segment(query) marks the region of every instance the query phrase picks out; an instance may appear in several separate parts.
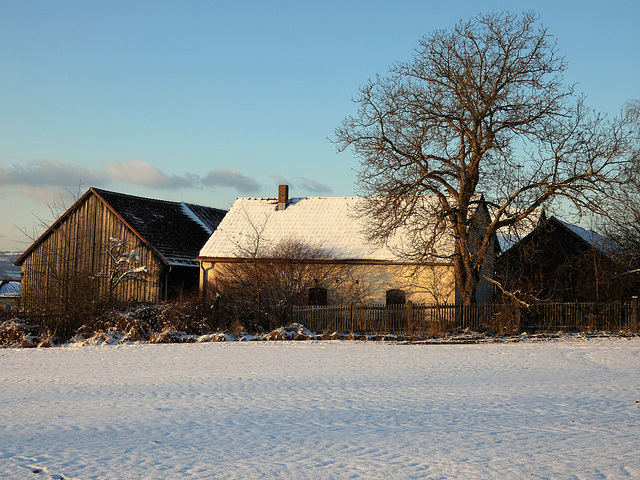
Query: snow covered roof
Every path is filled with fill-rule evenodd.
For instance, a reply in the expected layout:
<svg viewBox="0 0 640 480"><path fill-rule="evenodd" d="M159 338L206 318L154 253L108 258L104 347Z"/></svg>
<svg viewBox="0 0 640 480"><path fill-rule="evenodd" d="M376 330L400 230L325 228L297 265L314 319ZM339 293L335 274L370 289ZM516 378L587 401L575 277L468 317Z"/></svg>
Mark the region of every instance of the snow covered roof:
<svg viewBox="0 0 640 480"><path fill-rule="evenodd" d="M20 257L21 253L19 252L0 252L0 281L4 280L21 281L21 271L20 267L14 266L14 262Z"/></svg>
<svg viewBox="0 0 640 480"><path fill-rule="evenodd" d="M588 230L582 227L565 222L555 217L551 218L566 228L578 237L598 250L610 257L616 256L614 255L621 250L618 244L612 240L591 230Z"/></svg>
<svg viewBox="0 0 640 480"><path fill-rule="evenodd" d="M260 251L265 252L282 240L295 240L309 246L322 248L330 259L344 261L401 262L398 252L404 240L402 231L390 239L387 246L382 246L368 242L364 233L365 219L355 214L361 197L307 197L290 199L285 209L277 210L278 200L274 198L238 198L200 252L198 259L230 259L247 257L246 250L251 249L259 237ZM439 254L446 254L451 252L441 252L450 248L441 245Z"/></svg>
<svg viewBox="0 0 640 480"><path fill-rule="evenodd" d="M21 288L21 283L17 281L4 280L0 282L0 297L5 298L14 298L20 296Z"/></svg>

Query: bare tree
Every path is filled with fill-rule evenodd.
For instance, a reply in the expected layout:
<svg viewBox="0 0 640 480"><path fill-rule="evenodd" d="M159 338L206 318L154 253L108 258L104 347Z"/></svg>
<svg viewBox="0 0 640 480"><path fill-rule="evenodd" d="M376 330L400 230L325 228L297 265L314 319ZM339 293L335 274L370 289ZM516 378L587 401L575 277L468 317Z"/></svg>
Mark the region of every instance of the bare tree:
<svg viewBox="0 0 640 480"><path fill-rule="evenodd" d="M145 276L148 272L147 266L141 264L141 259L138 251L118 238L112 237L108 242L103 245L103 252L109 259L106 270L95 274L94 277L107 279L108 290L110 298L113 298L114 292L118 286L129 281L145 281Z"/></svg>
<svg viewBox="0 0 640 480"><path fill-rule="evenodd" d="M248 225L247 231L238 239L231 239L235 246L235 257L227 262L217 262L210 294L216 298L216 304L228 323L239 323L256 330L263 330L287 323L292 318L292 307L301 305L338 304L363 301L370 296L371 283L376 281L373 275L364 276L356 274L354 266L342 264L333 260L330 252L318 244L310 244L293 237L286 237L275 240L266 237L265 231L271 216L255 217L244 211Z"/></svg>
<svg viewBox="0 0 640 480"><path fill-rule="evenodd" d="M640 101L636 100L627 103L625 111L626 117L632 129L633 141L623 173L623 180L618 186L610 200L608 207L609 215L600 227L608 236L616 241L622 248L620 252L623 260L627 264L629 271L635 274L640 267Z"/></svg>
<svg viewBox="0 0 640 480"><path fill-rule="evenodd" d="M335 133L339 151L352 148L361 161L358 177L359 192L366 198L362 212L372 219L368 231L370 239L385 242L400 227L408 228L412 236L402 255L416 262L431 262L438 254L437 244L447 237L454 244L450 256L454 264L456 284L465 305L473 302L486 263L493 253L495 232L525 219L539 208L561 200L575 207L577 213L592 212L605 213L600 199L608 192L609 184L618 180L629 134L622 119L610 120L585 108L583 98L575 95L573 85L564 86L562 75L567 65L545 28L536 25L537 17L531 12L518 16L505 13L485 14L457 24L453 29L436 31L422 39L412 61L394 65L387 77L378 76L360 88L358 114L346 118ZM472 218L483 199L492 206L492 218L483 229L474 228Z"/></svg>
<svg viewBox="0 0 640 480"><path fill-rule="evenodd" d="M38 215L32 212L31 214L34 219L34 222L30 229L25 226L14 225L23 236L23 242L27 247L36 241L44 231L45 231L59 218L68 210L69 206L75 203L82 196L82 181L75 191L66 188L64 192L60 192L46 205L49 213L48 217Z"/></svg>
<svg viewBox="0 0 640 480"><path fill-rule="evenodd" d="M219 267L214 287L222 305L228 311L226 316L231 316L242 323L252 322L255 329L265 329L279 326L287 322L291 315L291 308L295 305L306 305L309 300L309 291L335 285L339 275L340 268L327 261L327 255L321 247L307 245L295 239L284 239L270 246L255 250L251 247L246 247L243 252L254 251L253 257L239 257L237 262L231 262ZM254 239L252 244L259 241Z"/></svg>
<svg viewBox="0 0 640 480"><path fill-rule="evenodd" d="M271 312L287 312L292 305L307 305L310 290L322 288L334 277L337 267L330 263L326 262L328 255L322 247L309 245L292 238L288 238L280 241L269 250L260 261L260 274L262 278L264 303ZM287 314L279 316L283 317Z"/></svg>

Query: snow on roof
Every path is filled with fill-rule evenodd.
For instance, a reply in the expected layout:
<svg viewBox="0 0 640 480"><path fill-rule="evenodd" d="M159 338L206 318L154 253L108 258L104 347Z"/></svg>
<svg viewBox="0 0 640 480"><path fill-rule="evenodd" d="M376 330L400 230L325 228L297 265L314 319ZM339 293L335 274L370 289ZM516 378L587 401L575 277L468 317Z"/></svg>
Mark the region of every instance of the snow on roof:
<svg viewBox="0 0 640 480"><path fill-rule="evenodd" d="M204 222L190 207L190 205L182 202L180 204L185 215L186 215L192 220L198 224L210 235L212 232L212 228L206 224Z"/></svg>
<svg viewBox="0 0 640 480"><path fill-rule="evenodd" d="M6 280L0 282L0 297L5 298L11 298L20 296L21 288L21 283L17 281L10 281Z"/></svg>
<svg viewBox="0 0 640 480"><path fill-rule="evenodd" d="M308 197L290 199L285 210L277 210L277 198L238 198L200 252L199 258L240 258L249 256L245 252L254 246L257 238L260 242L260 251L265 252L282 240L294 240L310 246L322 248L333 260L401 261L397 254L402 242L402 232L389 240L389 246L381 246L367 241L364 231L365 219L356 215L357 205L363 200L358 197Z"/></svg>
<svg viewBox="0 0 640 480"><path fill-rule="evenodd" d="M21 281L21 271L20 267L14 266L13 264L20 256L22 252L0 252L0 281L5 280Z"/></svg>
<svg viewBox="0 0 640 480"><path fill-rule="evenodd" d="M576 225L570 224L555 217L552 218L565 227L580 238L592 246L608 256L612 256L621 249L620 247L612 240L596 232Z"/></svg>

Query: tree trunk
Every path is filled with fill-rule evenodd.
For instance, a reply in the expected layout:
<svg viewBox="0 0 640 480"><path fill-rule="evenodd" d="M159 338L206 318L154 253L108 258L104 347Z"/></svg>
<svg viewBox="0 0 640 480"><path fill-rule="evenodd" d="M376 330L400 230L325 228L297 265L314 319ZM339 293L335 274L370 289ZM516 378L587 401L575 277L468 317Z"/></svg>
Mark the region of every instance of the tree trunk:
<svg viewBox="0 0 640 480"><path fill-rule="evenodd" d="M479 276L470 259L459 253L459 248L456 246L456 253L454 257L454 273L457 290L463 305L468 306L476 303L476 291L479 280Z"/></svg>

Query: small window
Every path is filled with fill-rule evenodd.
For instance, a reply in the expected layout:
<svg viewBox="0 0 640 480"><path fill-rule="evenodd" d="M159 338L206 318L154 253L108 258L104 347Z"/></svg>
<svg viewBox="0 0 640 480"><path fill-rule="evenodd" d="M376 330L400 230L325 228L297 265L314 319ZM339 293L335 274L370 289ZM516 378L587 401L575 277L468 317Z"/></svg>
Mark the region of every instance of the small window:
<svg viewBox="0 0 640 480"><path fill-rule="evenodd" d="M309 288L308 293L308 305L328 305L327 298L327 289L320 287L312 287L314 288Z"/></svg>
<svg viewBox="0 0 640 480"><path fill-rule="evenodd" d="M406 296L404 291L399 289L391 289L386 292L386 305L398 305L406 303Z"/></svg>

